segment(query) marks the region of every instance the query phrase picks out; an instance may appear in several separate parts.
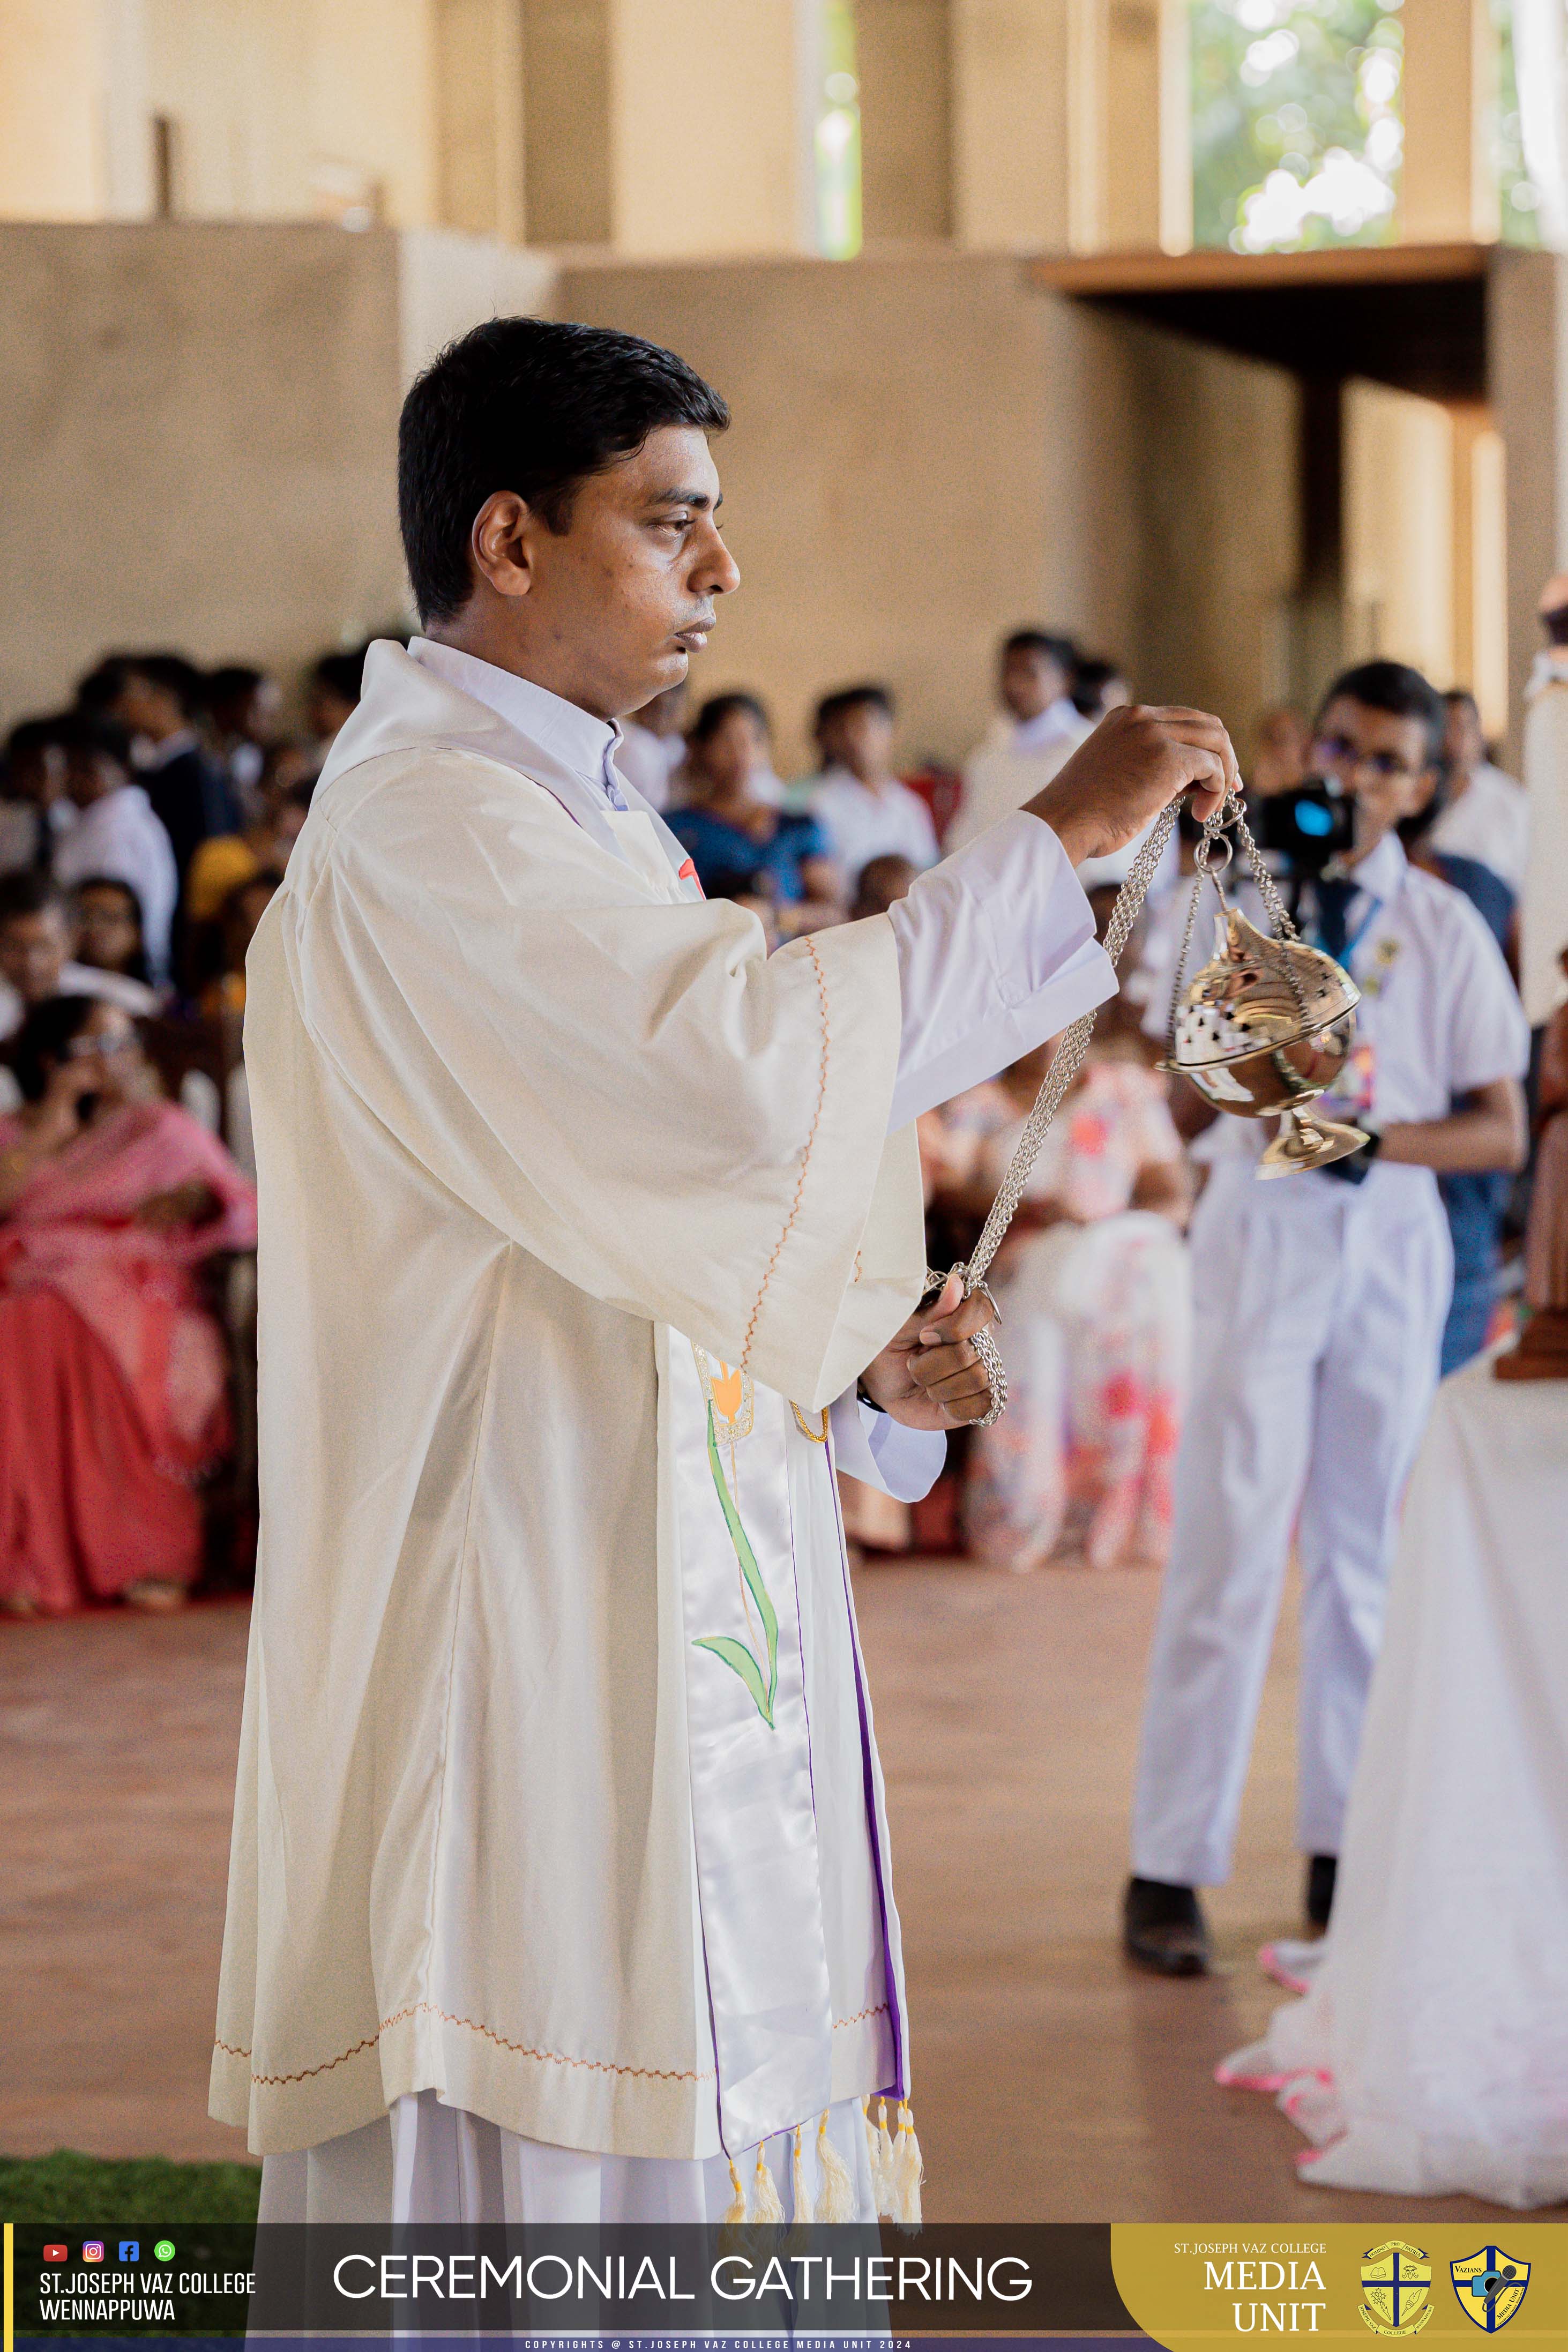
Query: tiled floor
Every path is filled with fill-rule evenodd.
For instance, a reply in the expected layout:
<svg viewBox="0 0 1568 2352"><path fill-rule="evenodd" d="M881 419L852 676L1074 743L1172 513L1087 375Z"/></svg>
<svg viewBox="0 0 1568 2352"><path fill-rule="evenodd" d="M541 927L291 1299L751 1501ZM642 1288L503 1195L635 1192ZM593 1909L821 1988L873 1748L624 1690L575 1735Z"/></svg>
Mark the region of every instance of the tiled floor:
<svg viewBox="0 0 1568 2352"><path fill-rule="evenodd" d="M918 2119L930 2172L926 2212L945 2219L1300 2220L1373 2218L1394 2205L1299 2188L1290 2161L1300 2139L1267 2101L1214 2087L1214 2060L1255 2035L1278 1995L1252 1965L1258 1943L1292 1927L1300 1884L1289 1824L1292 1662L1287 1640L1274 1666L1247 1801L1237 1878L1213 1900L1226 1971L1206 1982L1163 1985L1124 1970L1114 1937L1142 1669L1156 1591L1151 1576L1049 1572L1025 1579L944 1564L866 1570L857 1591L889 1789L914 2027ZM68 2144L104 2154L238 2155L237 2137L204 2115L247 1619L233 1606L157 1622L108 1615L55 1626L0 1626L0 2152L20 2154ZM1489 2210L1458 2200L1421 2208L1432 2219Z"/></svg>

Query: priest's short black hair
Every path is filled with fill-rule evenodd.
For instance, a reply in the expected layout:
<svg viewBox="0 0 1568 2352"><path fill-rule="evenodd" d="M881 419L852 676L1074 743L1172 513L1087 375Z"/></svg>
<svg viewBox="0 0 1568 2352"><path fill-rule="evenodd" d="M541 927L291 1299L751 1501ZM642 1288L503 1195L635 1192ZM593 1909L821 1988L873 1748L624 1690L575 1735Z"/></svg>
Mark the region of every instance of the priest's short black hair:
<svg viewBox="0 0 1568 2352"><path fill-rule="evenodd" d="M1386 715L1420 719L1426 731L1428 764L1439 764L1444 754L1447 714L1443 697L1417 668L1389 659L1375 659L1342 672L1326 692L1319 708L1319 720L1335 698L1347 698Z"/></svg>
<svg viewBox="0 0 1568 2352"><path fill-rule="evenodd" d="M399 429L399 516L405 557L417 609L424 622L452 618L471 593L470 535L475 519L490 495L510 490L538 510L553 531L569 529L574 493L584 479L634 454L659 426L690 425L709 433L726 429L731 415L721 396L675 353L632 334L576 323L514 317L488 320L447 346L414 383L404 403Z"/></svg>

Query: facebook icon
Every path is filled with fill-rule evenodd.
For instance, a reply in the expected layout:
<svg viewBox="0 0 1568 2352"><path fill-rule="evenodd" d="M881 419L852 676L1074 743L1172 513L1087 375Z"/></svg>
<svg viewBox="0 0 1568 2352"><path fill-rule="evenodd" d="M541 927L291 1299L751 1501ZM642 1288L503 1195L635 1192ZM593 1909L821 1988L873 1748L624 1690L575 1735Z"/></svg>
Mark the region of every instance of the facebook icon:
<svg viewBox="0 0 1568 2352"><path fill-rule="evenodd" d="M131 2240L119 2242L118 2258L121 2263L136 2263L139 2259L139 2241Z"/></svg>

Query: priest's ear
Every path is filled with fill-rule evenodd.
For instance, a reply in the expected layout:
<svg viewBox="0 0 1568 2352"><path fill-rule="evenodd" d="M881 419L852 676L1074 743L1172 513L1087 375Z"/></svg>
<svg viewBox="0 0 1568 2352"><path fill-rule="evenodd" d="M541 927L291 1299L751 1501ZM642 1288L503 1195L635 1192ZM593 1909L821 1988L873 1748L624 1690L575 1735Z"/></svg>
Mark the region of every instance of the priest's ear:
<svg viewBox="0 0 1568 2352"><path fill-rule="evenodd" d="M477 572L500 595L510 599L527 594L532 583L531 537L542 521L529 504L513 491L492 492L479 509L470 534L470 555Z"/></svg>

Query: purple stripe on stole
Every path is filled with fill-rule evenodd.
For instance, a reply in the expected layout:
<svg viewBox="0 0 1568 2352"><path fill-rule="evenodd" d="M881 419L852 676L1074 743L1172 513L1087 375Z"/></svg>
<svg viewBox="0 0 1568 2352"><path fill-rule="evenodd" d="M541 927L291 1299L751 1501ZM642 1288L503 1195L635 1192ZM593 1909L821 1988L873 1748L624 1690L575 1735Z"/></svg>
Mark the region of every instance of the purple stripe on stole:
<svg viewBox="0 0 1568 2352"><path fill-rule="evenodd" d="M882 2087L882 2095L902 2099L907 2095L904 2064L905 2035L889 1933L885 1872L879 1837L873 1772L870 1729L837 1478L831 1428L826 1451L831 1473L835 1521L838 1535L843 1581L855 1673L866 1810L882 1937L885 1987L893 2037L895 2081Z"/></svg>

